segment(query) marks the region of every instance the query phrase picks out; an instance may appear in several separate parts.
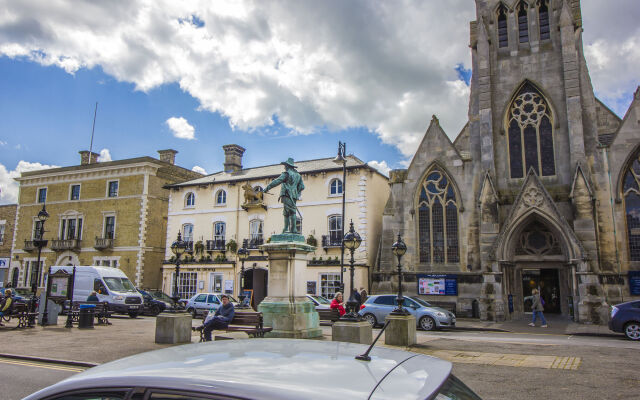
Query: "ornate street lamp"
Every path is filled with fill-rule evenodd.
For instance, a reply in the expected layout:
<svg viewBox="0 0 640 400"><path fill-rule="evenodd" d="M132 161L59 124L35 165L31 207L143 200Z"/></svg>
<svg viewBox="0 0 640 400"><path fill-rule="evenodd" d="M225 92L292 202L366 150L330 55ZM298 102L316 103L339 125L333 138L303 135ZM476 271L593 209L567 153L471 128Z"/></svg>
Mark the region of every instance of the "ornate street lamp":
<svg viewBox="0 0 640 400"><path fill-rule="evenodd" d="M409 312L403 308L404 299L402 289L402 267L400 262L402 257L406 252L407 248L399 233L397 240L392 246L393 254L397 256L398 262L398 276L399 286L398 295L396 300L398 305L396 309L391 312L392 315L409 315Z"/></svg>
<svg viewBox="0 0 640 400"><path fill-rule="evenodd" d="M172 251L175 256L176 261L175 278L174 282L173 295L172 299L174 300L173 310L171 311L176 312L181 311L182 307L179 305L179 300L180 298L178 288L178 284L180 269L180 259L182 255L183 255L187 248L187 243L182 240L181 234L182 233L178 232L177 240L172 243L171 248Z"/></svg>
<svg viewBox="0 0 640 400"><path fill-rule="evenodd" d="M238 249L237 253L238 257L241 261L241 265L240 288L240 293L238 296L241 302L238 308L249 308L244 305L244 301L245 295L243 294L244 284L244 271L245 273L244 265L245 261L249 258L249 250L243 246L242 248Z"/></svg>
<svg viewBox="0 0 640 400"><path fill-rule="evenodd" d="M44 230L44 225L49 216L43 203L43 208L39 212L37 216L39 222L34 244L38 249L38 253L35 271L32 270L32 280L31 285L32 295L30 311L32 312L36 312L36 308L37 298L36 294L40 276L40 268L41 252L42 248L46 246L48 242L47 240L43 240ZM34 321L31 320L28 322L33 325Z"/></svg>
<svg viewBox="0 0 640 400"><path fill-rule="evenodd" d="M344 247L348 248L351 254L350 263L350 297L346 304L347 308L347 313L341 317L341 320L356 321L360 321L361 317L358 313L359 303L355 297L354 282L355 263L354 252L360 245L362 240L359 234L354 229L353 222L351 219L349 232L344 235L343 242Z"/></svg>
<svg viewBox="0 0 640 400"><path fill-rule="evenodd" d="M346 156L346 142L339 141L338 149L338 153L333 162L337 164L342 166L343 173L342 186L342 206L341 223L342 235L344 238L345 220L346 186L346 165L347 161ZM340 279L340 291L344 294L344 251L345 247L344 242L341 245Z"/></svg>

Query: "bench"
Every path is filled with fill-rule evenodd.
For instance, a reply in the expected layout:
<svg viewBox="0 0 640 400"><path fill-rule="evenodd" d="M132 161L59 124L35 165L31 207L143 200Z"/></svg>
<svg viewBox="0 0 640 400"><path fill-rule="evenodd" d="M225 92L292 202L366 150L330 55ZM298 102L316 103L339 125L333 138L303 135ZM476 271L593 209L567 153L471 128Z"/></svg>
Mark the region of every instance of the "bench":
<svg viewBox="0 0 640 400"><path fill-rule="evenodd" d="M79 311L80 305L88 304L95 305L94 311L94 315L97 320L99 324L112 325L109 321L109 317L113 315L114 312L109 310L108 303L106 302L99 303L97 302L73 302L72 304L71 311L66 311L71 313L71 318L73 323L77 323L79 319ZM68 308L68 302L64 305Z"/></svg>
<svg viewBox="0 0 640 400"><path fill-rule="evenodd" d="M244 332L253 337L264 337L265 333L272 331L273 327L264 327L263 322L263 316L261 312L247 311L235 311L234 317L226 329L227 332ZM200 341L204 341L204 335L203 330L200 330ZM205 320L207 313L205 310Z"/></svg>
<svg viewBox="0 0 640 400"><path fill-rule="evenodd" d="M330 309L316 309L319 315L320 325L327 326L331 326L336 321L340 319L340 315L338 309L334 308L333 309L329 308Z"/></svg>
<svg viewBox="0 0 640 400"><path fill-rule="evenodd" d="M35 326L34 323L39 313L29 311L29 305L25 303L14 303L12 306L12 310L10 314L3 315L2 319L8 323L11 319L18 318L18 323L16 328L23 328L27 327L32 328Z"/></svg>

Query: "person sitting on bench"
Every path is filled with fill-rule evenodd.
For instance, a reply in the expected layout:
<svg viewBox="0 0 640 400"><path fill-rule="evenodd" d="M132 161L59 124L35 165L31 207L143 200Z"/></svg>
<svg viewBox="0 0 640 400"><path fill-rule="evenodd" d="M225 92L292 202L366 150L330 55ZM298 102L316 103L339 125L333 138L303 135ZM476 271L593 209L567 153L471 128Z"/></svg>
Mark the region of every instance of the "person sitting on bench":
<svg viewBox="0 0 640 400"><path fill-rule="evenodd" d="M97 293L96 291L92 291L90 295L88 297L86 301L89 302L99 302L99 297L98 299Z"/></svg>
<svg viewBox="0 0 640 400"><path fill-rule="evenodd" d="M3 316L11 313L13 304L12 292L11 289L6 288L5 293L4 292L4 297L0 303L0 318ZM2 326L1 321L0 322L0 326Z"/></svg>
<svg viewBox="0 0 640 400"><path fill-rule="evenodd" d="M227 295L222 295L221 298L222 302L222 306L219 307L213 315L209 313L202 326L194 329L199 330L203 330L204 334L204 341L212 341L211 332L214 330L226 329L233 319L235 312L233 304L231 304Z"/></svg>

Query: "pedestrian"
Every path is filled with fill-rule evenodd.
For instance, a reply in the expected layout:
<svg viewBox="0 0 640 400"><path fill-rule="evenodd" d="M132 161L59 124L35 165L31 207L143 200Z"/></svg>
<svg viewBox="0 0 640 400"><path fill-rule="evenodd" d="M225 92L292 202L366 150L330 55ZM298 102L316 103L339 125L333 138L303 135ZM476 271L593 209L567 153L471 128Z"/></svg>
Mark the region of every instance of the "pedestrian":
<svg viewBox="0 0 640 400"><path fill-rule="evenodd" d="M331 309L337 309L341 317L342 316L346 313L346 312L344 308L343 296L341 292L336 292L334 298L331 303L330 306Z"/></svg>
<svg viewBox="0 0 640 400"><path fill-rule="evenodd" d="M361 287L360 290L361 304L364 304L366 301L368 297L368 294L364 287Z"/></svg>
<svg viewBox="0 0 640 400"><path fill-rule="evenodd" d="M231 321L233 320L235 313L234 306L229 300L228 294L221 295L222 305L213 314L210 312L202 325L196 328L192 328L195 330L202 330L204 333L204 341L212 341L211 332L214 330L226 329Z"/></svg>
<svg viewBox="0 0 640 400"><path fill-rule="evenodd" d="M542 324L541 327L545 328L548 327L547 323L543 314L544 306L544 301L540 295L538 289L533 289L532 292L533 299L532 304L532 313L533 311L532 322L528 325L535 327L535 323L538 316L539 316Z"/></svg>
<svg viewBox="0 0 640 400"><path fill-rule="evenodd" d="M98 299L97 293L96 291L92 291L90 295L88 297L86 301L89 302L99 302L99 297Z"/></svg>
<svg viewBox="0 0 640 400"><path fill-rule="evenodd" d="M361 296L358 290L356 288L354 291L354 295L355 299L358 303L358 306L362 305Z"/></svg>
<svg viewBox="0 0 640 400"><path fill-rule="evenodd" d="M0 326L4 326L5 325L1 324L2 317L11 313L13 306L12 290L8 288L7 288L4 293L4 297L0 303Z"/></svg>

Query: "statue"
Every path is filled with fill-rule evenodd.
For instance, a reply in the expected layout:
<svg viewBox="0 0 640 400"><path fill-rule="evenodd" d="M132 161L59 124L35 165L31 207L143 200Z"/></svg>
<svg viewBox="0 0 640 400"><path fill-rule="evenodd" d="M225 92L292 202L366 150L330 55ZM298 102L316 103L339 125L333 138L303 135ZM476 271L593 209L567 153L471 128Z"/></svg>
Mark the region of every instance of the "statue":
<svg viewBox="0 0 640 400"><path fill-rule="evenodd" d="M288 158L288 160L282 163L285 167L285 171L277 178L267 185L264 191L266 193L272 188L281 185L281 189L279 199L283 204L284 226L283 233L298 233L296 227L297 218L296 215L297 210L296 203L304 189L304 186L301 175L297 171L292 158Z"/></svg>

